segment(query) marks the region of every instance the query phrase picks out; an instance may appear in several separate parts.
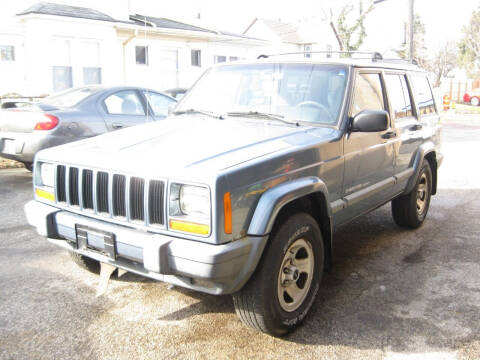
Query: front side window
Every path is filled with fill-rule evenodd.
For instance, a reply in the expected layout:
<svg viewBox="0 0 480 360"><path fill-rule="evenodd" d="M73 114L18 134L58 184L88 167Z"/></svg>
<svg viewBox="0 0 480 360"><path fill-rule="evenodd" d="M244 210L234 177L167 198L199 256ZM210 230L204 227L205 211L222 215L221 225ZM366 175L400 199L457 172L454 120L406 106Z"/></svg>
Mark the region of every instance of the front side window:
<svg viewBox="0 0 480 360"><path fill-rule="evenodd" d="M355 80L354 95L351 114L354 116L364 110L384 110L384 102L380 74L372 73L358 73Z"/></svg>
<svg viewBox="0 0 480 360"><path fill-rule="evenodd" d="M172 102L176 102L172 99L167 97L160 94L146 91L144 91L144 95L145 95L149 104L153 111L155 116L167 116L168 114L168 107Z"/></svg>
<svg viewBox="0 0 480 360"><path fill-rule="evenodd" d="M393 112L394 119L399 119L413 116L412 115L412 110L410 98L408 88L405 79L404 75L391 74L387 74L385 77L385 81L391 105Z"/></svg>
<svg viewBox="0 0 480 360"><path fill-rule="evenodd" d="M295 121L305 121L333 125L337 123L345 92L348 73L346 67L339 65L298 64L267 64L239 65L233 64L212 69L202 77L176 109L179 113L188 109L199 109L223 114L249 112L259 112L280 115L286 120Z"/></svg>
<svg viewBox="0 0 480 360"><path fill-rule="evenodd" d="M105 106L109 114L124 115L146 115L142 104L135 90L124 90L111 95L104 100Z"/></svg>
<svg viewBox="0 0 480 360"><path fill-rule="evenodd" d="M419 110L419 115L422 116L431 114L436 113L435 107L433 99L433 95L426 75L414 75L411 77L415 94L415 99L417 103Z"/></svg>
<svg viewBox="0 0 480 360"><path fill-rule="evenodd" d="M15 61L15 55L14 46L8 45L0 45L0 61Z"/></svg>
<svg viewBox="0 0 480 360"><path fill-rule="evenodd" d="M146 46L136 46L135 48L136 64L139 65L148 65L148 47Z"/></svg>

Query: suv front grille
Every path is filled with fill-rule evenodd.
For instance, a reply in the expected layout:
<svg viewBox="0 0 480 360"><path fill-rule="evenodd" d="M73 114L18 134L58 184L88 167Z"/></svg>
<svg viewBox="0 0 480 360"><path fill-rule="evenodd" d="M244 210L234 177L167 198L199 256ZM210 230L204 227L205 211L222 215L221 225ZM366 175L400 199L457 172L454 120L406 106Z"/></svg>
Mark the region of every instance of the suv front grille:
<svg viewBox="0 0 480 360"><path fill-rule="evenodd" d="M88 169L65 165L56 165L56 187L57 201L61 206L71 207L89 214L93 213L101 217L111 217L118 221L139 224L164 226L164 200L165 182L160 180L154 180L97 170Z"/></svg>

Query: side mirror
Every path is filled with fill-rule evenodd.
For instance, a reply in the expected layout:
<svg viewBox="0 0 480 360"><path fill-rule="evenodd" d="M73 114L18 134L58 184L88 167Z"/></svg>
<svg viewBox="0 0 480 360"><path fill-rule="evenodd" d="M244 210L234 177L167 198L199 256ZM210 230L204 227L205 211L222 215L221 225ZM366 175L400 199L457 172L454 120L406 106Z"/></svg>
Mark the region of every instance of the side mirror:
<svg viewBox="0 0 480 360"><path fill-rule="evenodd" d="M177 102L173 102L168 105L168 116L170 116L172 114L176 107L178 103Z"/></svg>
<svg viewBox="0 0 480 360"><path fill-rule="evenodd" d="M381 110L364 110L359 113L352 119L351 126L351 131L358 132L379 132L387 130L389 126L389 115L387 111Z"/></svg>

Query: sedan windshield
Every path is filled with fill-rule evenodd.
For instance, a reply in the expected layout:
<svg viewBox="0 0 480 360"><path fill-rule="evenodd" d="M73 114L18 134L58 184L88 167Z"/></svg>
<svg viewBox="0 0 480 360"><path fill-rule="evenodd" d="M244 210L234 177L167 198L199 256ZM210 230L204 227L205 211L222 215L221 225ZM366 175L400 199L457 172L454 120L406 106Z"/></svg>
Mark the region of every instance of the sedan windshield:
<svg viewBox="0 0 480 360"><path fill-rule="evenodd" d="M233 116L251 115L256 113L265 114L273 114L289 122L295 122L304 121L332 125L337 123L346 88L347 68L339 65L291 64L263 64L243 65L239 64L222 66L212 69L204 75L177 107L176 112L180 113L192 109Z"/></svg>

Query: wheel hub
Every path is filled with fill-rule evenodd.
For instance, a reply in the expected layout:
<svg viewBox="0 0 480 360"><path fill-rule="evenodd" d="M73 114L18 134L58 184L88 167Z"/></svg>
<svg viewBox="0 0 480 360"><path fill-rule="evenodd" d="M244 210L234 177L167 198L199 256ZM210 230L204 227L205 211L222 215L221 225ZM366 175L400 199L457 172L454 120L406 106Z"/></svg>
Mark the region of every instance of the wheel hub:
<svg viewBox="0 0 480 360"><path fill-rule="evenodd" d="M284 311L291 312L296 310L303 302L309 291L313 276L314 266L314 257L312 248L310 243L303 239L298 239L288 249L284 256L278 277L278 281L277 292L280 305Z"/></svg>

